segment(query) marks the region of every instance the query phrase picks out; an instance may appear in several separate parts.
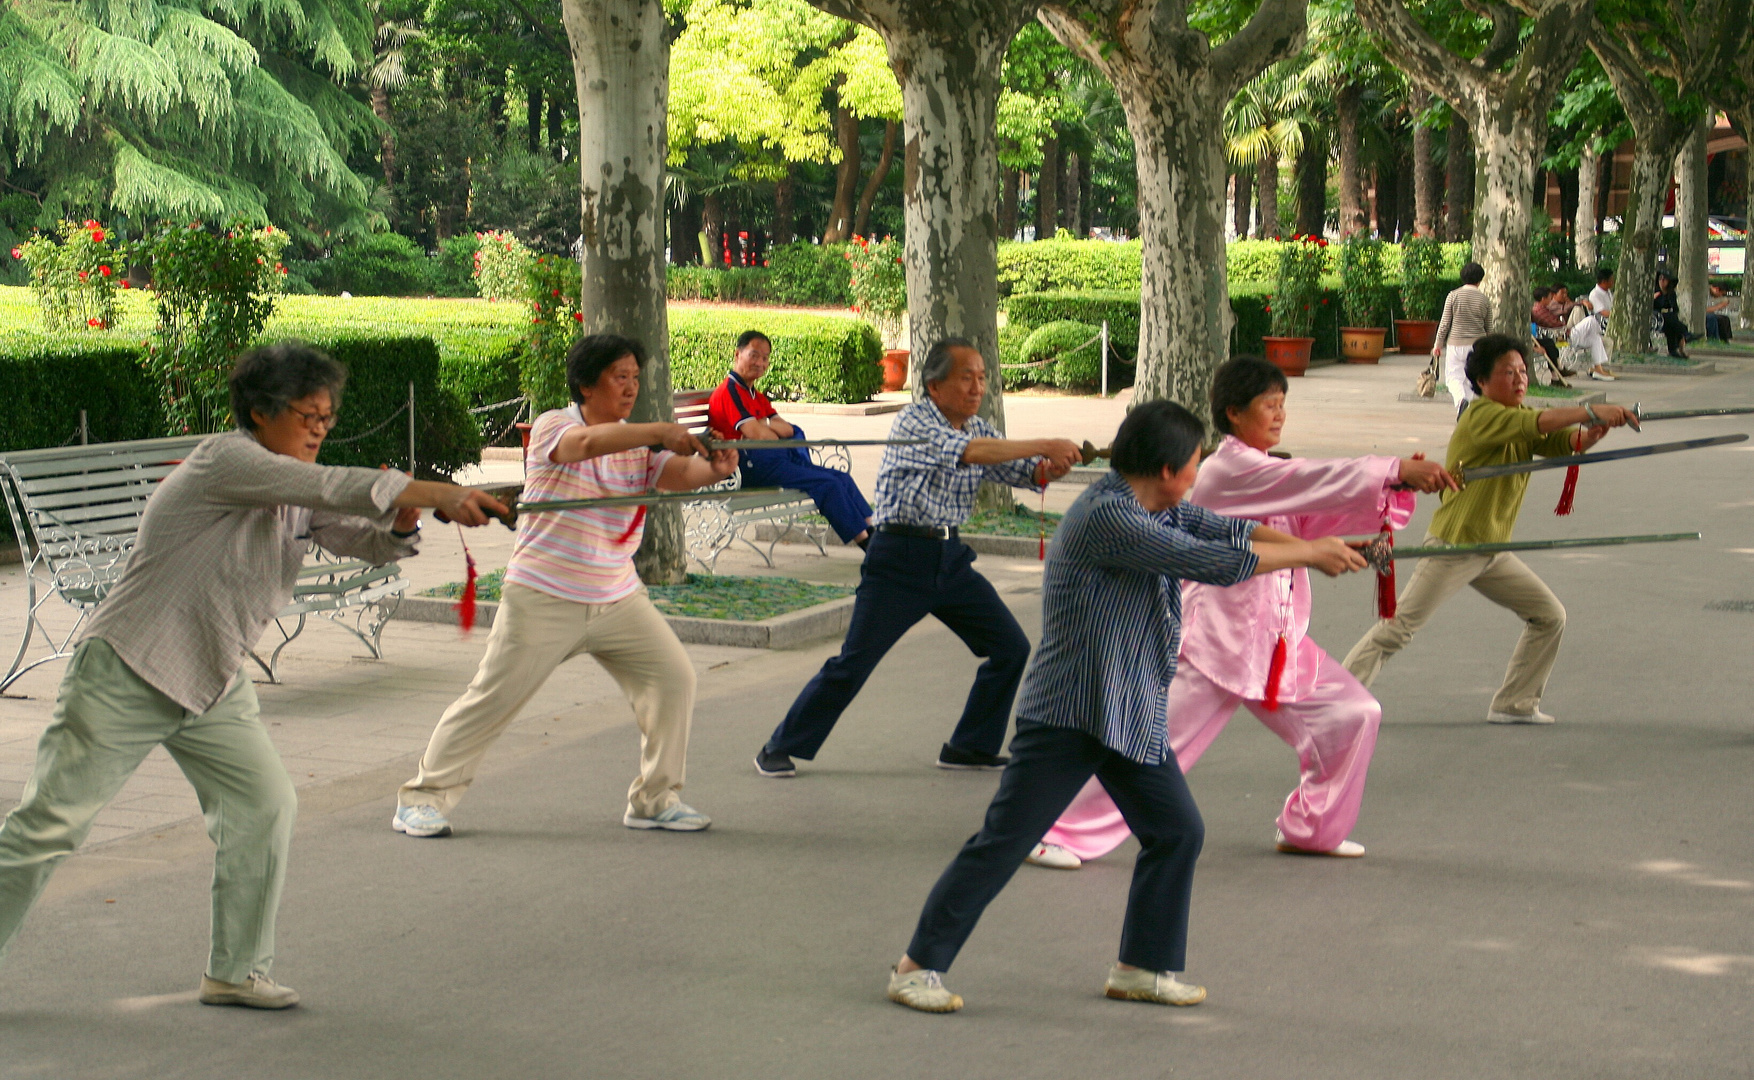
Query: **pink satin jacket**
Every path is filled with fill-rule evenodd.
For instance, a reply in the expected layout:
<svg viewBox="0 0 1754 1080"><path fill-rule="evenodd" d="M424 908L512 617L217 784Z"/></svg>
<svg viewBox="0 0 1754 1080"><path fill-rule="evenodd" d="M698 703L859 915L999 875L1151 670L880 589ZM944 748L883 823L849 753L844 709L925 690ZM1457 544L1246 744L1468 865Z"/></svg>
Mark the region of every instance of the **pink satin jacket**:
<svg viewBox="0 0 1754 1080"><path fill-rule="evenodd" d="M1399 458L1382 456L1317 460L1276 458L1229 435L1202 464L1188 501L1220 514L1256 520L1271 528L1302 538L1375 535L1385 522L1398 531L1413 517L1415 493L1391 490L1399 478ZM1280 701L1296 701L1310 692L1321 653L1312 641L1305 649L1311 605L1308 571L1298 568L1259 575L1228 588L1185 582L1183 598L1184 637L1180 658L1226 690L1250 700L1262 700L1272 652L1281 633L1287 638L1287 663L1279 688Z"/></svg>

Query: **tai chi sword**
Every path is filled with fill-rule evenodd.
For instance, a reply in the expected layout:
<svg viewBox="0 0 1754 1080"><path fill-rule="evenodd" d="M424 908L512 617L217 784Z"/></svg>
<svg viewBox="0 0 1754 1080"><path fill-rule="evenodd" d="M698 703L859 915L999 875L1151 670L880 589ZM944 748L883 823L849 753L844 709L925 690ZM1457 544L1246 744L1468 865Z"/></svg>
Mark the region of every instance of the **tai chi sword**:
<svg viewBox="0 0 1754 1080"><path fill-rule="evenodd" d="M553 500L524 503L520 501L521 486L482 486L479 490L486 491L509 507L509 514L497 518L509 529L515 529L520 514L578 510L590 510L649 506L670 503L688 503L725 500L745 496L760 496L777 494L785 489L775 487L722 490L694 490L678 492L652 492L630 495L567 500ZM443 513L434 513L440 521L450 521Z"/></svg>
<svg viewBox="0 0 1754 1080"><path fill-rule="evenodd" d="M924 445L929 441L923 438L907 439L810 439L806 440L788 439L761 440L753 439L723 440L702 436L698 439L709 452L724 449L757 450L805 448L840 446L903 446ZM666 449L660 444L650 448L656 450Z"/></svg>
<svg viewBox="0 0 1754 1080"><path fill-rule="evenodd" d="M1463 555L1529 551L1536 551L1688 541L1697 541L1703 537L1697 532L1578 538L1396 548L1386 534L1356 545L1370 566L1380 574L1389 574L1393 560Z"/></svg>
<svg viewBox="0 0 1754 1080"><path fill-rule="evenodd" d="M1637 447L1628 447L1606 451L1556 457L1538 458L1527 461L1496 465L1488 465L1452 470L1457 480L1464 485L1473 481L1508 475L1606 462L1742 442L1750 437L1746 434L1732 434Z"/></svg>
<svg viewBox="0 0 1754 1080"><path fill-rule="evenodd" d="M1690 418L1754 414L1754 406L1665 410L1646 411L1640 403L1634 405L1632 412L1637 422L1655 421Z"/></svg>

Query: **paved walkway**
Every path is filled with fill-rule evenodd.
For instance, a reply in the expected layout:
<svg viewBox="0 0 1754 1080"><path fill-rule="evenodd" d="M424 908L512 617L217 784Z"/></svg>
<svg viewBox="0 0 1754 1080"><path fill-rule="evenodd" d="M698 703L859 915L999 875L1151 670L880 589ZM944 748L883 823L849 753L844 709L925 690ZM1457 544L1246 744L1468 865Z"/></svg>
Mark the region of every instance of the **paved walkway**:
<svg viewBox="0 0 1754 1080"><path fill-rule="evenodd" d="M0 1077L219 1077L266 1070L295 1077L801 1077L1171 1075L1242 1077L1710 1077L1748 1075L1754 1049L1744 1006L1754 982L1754 814L1745 795L1754 752L1747 721L1748 615L1706 604L1754 601L1749 449L1732 447L1587 472L1573 518L1550 516L1558 478L1534 479L1521 536L1704 529L1706 543L1546 555L1538 567L1572 614L1548 700L1557 728L1505 730L1480 722L1515 632L1515 622L1470 594L1459 597L1376 685L1387 715L1358 836L1372 851L1361 863L1276 857L1269 849L1271 819L1294 776L1289 751L1244 716L1189 777L1209 827L1196 893L1192 976L1214 988L1210 1004L1184 1012L1107 1002L1095 992L1118 925L1131 848L1071 875L1026 869L991 910L950 980L971 1004L958 1018L919 1017L883 1002L879 987L934 876L977 823L993 778L930 769L977 663L937 624L921 624L878 672L820 758L795 782L757 779L747 759L833 643L782 653L690 647L702 679L688 797L719 820L701 837L636 835L618 824L636 745L626 706L590 661L563 668L494 753L449 842L412 842L387 831L392 796L440 711L472 675L482 644L445 627L392 624L384 663L354 660L349 637L317 625L286 654L286 685L262 688L265 719L304 790L276 972L306 993L306 1007L281 1017L194 1008L190 991L204 950L210 853L184 782L156 756L105 815L96 844L63 867L0 974ZM1442 440L1444 409L1396 402L1417 361L1371 369L1321 368L1293 386L1290 450L1392 450L1394 437ZM61 670L50 664L0 702L0 798L18 791ZM1754 362L1728 361L1713 379L1633 377L1611 387L1614 400L1696 404L1754 400ZM1113 401L1013 398L1012 431L1107 439L1121 413ZM1315 639L1339 653L1370 623L1368 583L1317 581ZM981 558L1029 633L1039 629L1038 563ZM782 546L785 572L829 581L856 576L852 554ZM429 525L428 553L408 565L420 582L455 579L455 535ZM1730 420L1672 423L1643 437L1666 439L1747 429ZM16 631L21 589L9 568L0 589L0 635ZM485 566L504 550L505 534L480 529L471 540Z"/></svg>

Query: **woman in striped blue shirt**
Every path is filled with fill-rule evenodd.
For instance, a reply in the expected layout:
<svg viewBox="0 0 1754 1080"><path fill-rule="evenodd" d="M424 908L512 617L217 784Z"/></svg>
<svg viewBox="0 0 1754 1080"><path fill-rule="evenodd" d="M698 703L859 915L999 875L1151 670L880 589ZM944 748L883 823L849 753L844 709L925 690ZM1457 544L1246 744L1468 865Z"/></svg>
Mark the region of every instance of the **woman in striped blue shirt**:
<svg viewBox="0 0 1754 1080"><path fill-rule="evenodd" d="M1185 940L1193 871L1203 840L1203 824L1169 745L1165 698L1175 673L1180 633L1181 578L1225 586L1280 569L1312 566L1332 576L1364 567L1363 557L1335 536L1306 541L1246 520L1226 518L1182 501L1195 480L1204 425L1176 403L1155 400L1133 409L1115 437L1110 474L1087 489L1068 511L1053 541L1045 567L1042 640L1023 683L1010 759L980 832L965 845L930 893L915 934L889 982L890 999L920 1011L951 1012L963 1005L941 979L982 913L1089 777L1098 776L1141 841L1118 960L1107 977L1107 997L1179 1005L1197 1005L1207 993L1174 978L1185 966Z"/></svg>

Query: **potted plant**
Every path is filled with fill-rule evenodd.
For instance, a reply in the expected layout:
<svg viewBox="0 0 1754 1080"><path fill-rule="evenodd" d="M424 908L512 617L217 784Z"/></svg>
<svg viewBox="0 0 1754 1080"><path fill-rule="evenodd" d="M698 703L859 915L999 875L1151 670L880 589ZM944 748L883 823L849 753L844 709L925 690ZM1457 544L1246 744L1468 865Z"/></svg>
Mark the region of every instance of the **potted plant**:
<svg viewBox="0 0 1754 1080"><path fill-rule="evenodd" d="M1402 249L1401 298L1407 318L1395 320L1398 349L1402 354L1429 355L1434 343L1440 306L1439 282L1442 260L1441 247L1435 239L1416 235L1405 242Z"/></svg>
<svg viewBox="0 0 1754 1080"><path fill-rule="evenodd" d="M1326 264L1328 242L1321 237L1299 235L1285 242L1281 247L1274 290L1269 299L1272 335L1262 338L1266 358L1289 376L1302 376L1307 369L1314 340L1312 333L1321 298L1320 279Z"/></svg>
<svg viewBox="0 0 1754 1080"><path fill-rule="evenodd" d="M891 237L876 242L855 235L844 255L851 263L850 287L855 311L874 325L885 345L883 391L897 391L905 386L909 369L909 350L903 347L907 302L905 269L902 244Z"/></svg>
<svg viewBox="0 0 1754 1080"><path fill-rule="evenodd" d="M1349 363L1376 364L1383 353L1386 328L1380 323L1385 314L1384 279L1382 260L1384 243L1356 232L1345 240L1340 253L1342 326L1340 331L1342 356Z"/></svg>

